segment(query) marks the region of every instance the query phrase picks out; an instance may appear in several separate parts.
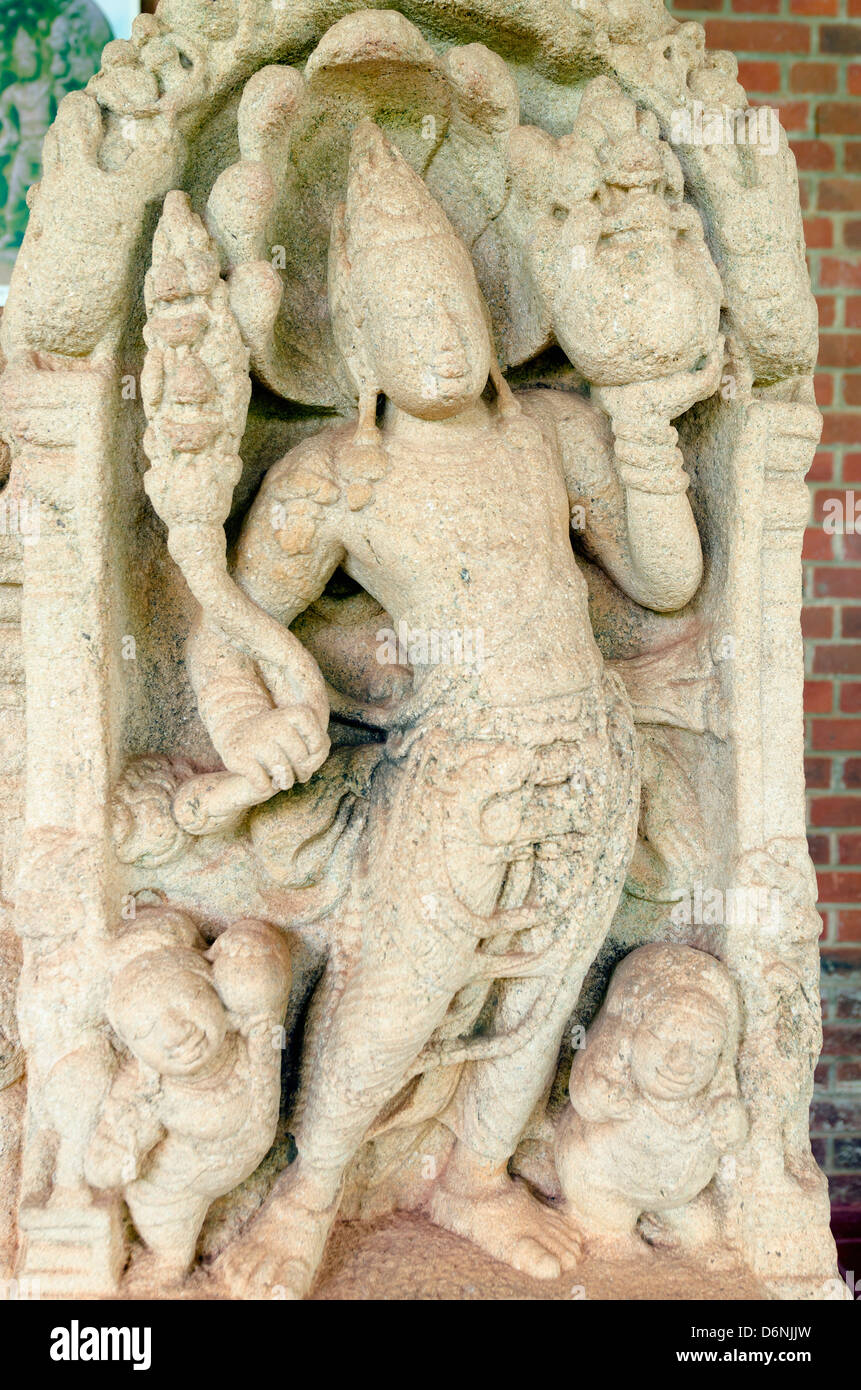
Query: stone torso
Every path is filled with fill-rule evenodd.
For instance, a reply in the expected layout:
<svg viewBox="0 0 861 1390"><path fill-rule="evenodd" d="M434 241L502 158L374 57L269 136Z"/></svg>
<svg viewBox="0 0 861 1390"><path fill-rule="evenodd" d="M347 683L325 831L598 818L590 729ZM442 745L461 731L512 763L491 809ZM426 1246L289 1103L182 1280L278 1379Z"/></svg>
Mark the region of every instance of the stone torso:
<svg viewBox="0 0 861 1390"><path fill-rule="evenodd" d="M146 1180L159 1186L180 1189L192 1182L206 1189L214 1196L228 1191L260 1162L271 1141L271 1134L264 1132L252 1078L249 1073L247 1046L245 1040L235 1036L228 1046L228 1054L224 1064L206 1085L163 1079L161 1118L169 1133L155 1151L144 1175ZM277 1112L277 1101L270 1098L271 1119L273 1128Z"/></svg>
<svg viewBox="0 0 861 1390"><path fill-rule="evenodd" d="M368 507L345 517L346 570L384 605L394 621L428 633L480 632L483 656L480 684L482 698L501 703L542 698L583 689L598 677L601 665L586 611L585 590L570 543L568 498L559 466L536 427L523 419L511 424L498 420L473 434L431 427L418 440L397 432L384 436L388 470ZM427 673L417 669L417 683Z"/></svg>

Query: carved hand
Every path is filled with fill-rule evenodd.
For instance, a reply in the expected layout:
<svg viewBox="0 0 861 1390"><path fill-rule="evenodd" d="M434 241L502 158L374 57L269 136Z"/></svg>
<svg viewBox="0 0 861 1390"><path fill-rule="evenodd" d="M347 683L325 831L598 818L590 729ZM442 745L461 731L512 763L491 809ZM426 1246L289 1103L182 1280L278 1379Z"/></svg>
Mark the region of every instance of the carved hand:
<svg viewBox="0 0 861 1390"><path fill-rule="evenodd" d="M296 782L305 783L323 763L328 755L330 744L327 734L309 705L293 705L267 711L244 720L219 738L218 750L228 770L244 777L255 787L264 792L274 786L276 790L287 790Z"/></svg>
<svg viewBox="0 0 861 1390"><path fill-rule="evenodd" d="M592 397L613 421L641 422L647 430L652 421L664 423L678 418L697 402L712 395L720 384L724 358L724 340L721 336L711 354L697 370L675 373L665 377L619 386L592 388Z"/></svg>
<svg viewBox="0 0 861 1390"><path fill-rule="evenodd" d="M97 1130L91 1141L86 1157L85 1172L88 1182L94 1187L105 1190L115 1190L138 1177L140 1160L133 1137L128 1134L113 1135L103 1123Z"/></svg>

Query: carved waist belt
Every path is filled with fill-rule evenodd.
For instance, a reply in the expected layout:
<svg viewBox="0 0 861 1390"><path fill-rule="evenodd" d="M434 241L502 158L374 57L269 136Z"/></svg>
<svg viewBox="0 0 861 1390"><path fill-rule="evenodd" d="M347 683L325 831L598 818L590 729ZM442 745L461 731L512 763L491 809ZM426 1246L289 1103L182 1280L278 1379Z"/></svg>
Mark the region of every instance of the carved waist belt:
<svg viewBox="0 0 861 1390"><path fill-rule="evenodd" d="M417 741L438 732L459 741L514 744L525 749L547 749L547 759L558 762L561 755L548 752L552 744L580 744L584 739L606 737L608 709L620 703L627 708L628 702L621 682L614 672L605 671L601 682L595 682L581 690L522 705L490 706L478 702L434 704L390 734L386 744L386 754L394 759L405 756Z"/></svg>

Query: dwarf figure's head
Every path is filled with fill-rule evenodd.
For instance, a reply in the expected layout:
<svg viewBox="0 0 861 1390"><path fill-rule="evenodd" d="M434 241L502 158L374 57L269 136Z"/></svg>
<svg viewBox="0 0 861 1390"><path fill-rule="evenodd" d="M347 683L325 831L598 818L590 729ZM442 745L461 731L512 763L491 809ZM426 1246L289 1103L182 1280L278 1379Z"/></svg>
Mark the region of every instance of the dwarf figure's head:
<svg viewBox="0 0 861 1390"><path fill-rule="evenodd" d="M235 923L222 932L208 951L193 921L185 914L169 906L142 912L137 925L119 936L116 947L118 964L107 1003L107 1017L120 1040L139 1061L163 1077L191 1077L207 1073L216 1062L229 1032L241 1030L251 1020L276 1024L282 1023L292 982L290 949L279 931L267 923L249 919Z"/></svg>
<svg viewBox="0 0 861 1390"><path fill-rule="evenodd" d="M212 980L211 967L197 951L185 948L168 948L149 952L132 960L119 971L113 982L107 1012L114 1031L133 1055L159 1075L181 1078L194 1076L206 1071L216 1059L224 1043L228 1029L228 1014Z"/></svg>
<svg viewBox="0 0 861 1390"><path fill-rule="evenodd" d="M734 1064L739 1032L739 1014L735 986L725 966L705 952L674 944L650 944L633 951L615 970L601 1014L602 1027L610 1031L627 1060L631 1087L660 1101L688 1100L716 1086L720 1091L736 1091Z"/></svg>
<svg viewBox="0 0 861 1390"><path fill-rule="evenodd" d="M634 1035L631 1056L632 1079L640 1090L659 1100L689 1099L703 1091L715 1078L727 1038L728 1021L724 1010L706 994L696 989L685 989L673 997L659 1001L650 1016L641 1023Z"/></svg>

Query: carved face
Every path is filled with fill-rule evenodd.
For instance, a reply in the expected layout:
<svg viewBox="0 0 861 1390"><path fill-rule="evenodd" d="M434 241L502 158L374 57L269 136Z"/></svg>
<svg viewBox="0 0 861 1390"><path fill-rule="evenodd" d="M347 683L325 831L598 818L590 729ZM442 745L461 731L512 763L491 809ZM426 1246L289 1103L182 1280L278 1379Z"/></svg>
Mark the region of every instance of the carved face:
<svg viewBox="0 0 861 1390"><path fill-rule="evenodd" d="M114 1008L114 1024L123 1041L140 1060L162 1075L179 1077L196 1075L213 1061L224 1041L227 1023L224 1007L213 987L196 972L178 970L168 982L160 982L161 988L154 988L155 980L141 981L142 989L124 989Z"/></svg>
<svg viewBox="0 0 861 1390"><path fill-rule="evenodd" d="M692 990L667 1001L647 1016L637 1029L634 1038L631 1063L632 1076L640 1089L655 1098L668 1101L690 1099L704 1089L714 1079L727 1034L726 1019L710 997Z"/></svg>
<svg viewBox="0 0 861 1390"><path fill-rule="evenodd" d="M332 247L333 282L343 285L375 389L408 414L426 419L440 419L455 415L476 402L487 384L492 359L488 320L471 257L443 211L417 173L373 121L365 120L353 132L347 195L342 224L343 247L339 250L338 218Z"/></svg>
<svg viewBox="0 0 861 1390"><path fill-rule="evenodd" d="M448 244L441 247L428 240L426 262L421 263L419 275L396 278L383 289L378 302L369 306L363 330L380 389L398 408L422 419L443 419L457 414L478 400L487 384L491 363L490 339L471 265L457 265L457 248Z"/></svg>

